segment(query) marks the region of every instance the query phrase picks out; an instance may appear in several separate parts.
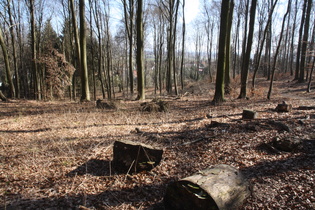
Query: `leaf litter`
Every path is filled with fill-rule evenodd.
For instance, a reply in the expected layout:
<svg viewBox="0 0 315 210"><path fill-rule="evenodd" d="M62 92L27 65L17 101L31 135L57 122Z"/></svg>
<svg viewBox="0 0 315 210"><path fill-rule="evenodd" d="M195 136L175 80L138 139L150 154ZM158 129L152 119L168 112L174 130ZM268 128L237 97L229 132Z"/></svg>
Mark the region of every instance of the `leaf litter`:
<svg viewBox="0 0 315 210"><path fill-rule="evenodd" d="M294 91L299 87L292 84L284 88L277 82L277 93L272 100L264 100L258 93L249 100L233 100L233 95L221 106L210 106L211 93L205 87L203 94L196 95L186 94L180 98L168 97L162 100L167 101L169 110L165 112L140 112L140 101L122 101L123 108L118 110L97 110L94 103L58 102L44 102L12 100L8 103L0 103L0 143L0 208L7 209L163 209L163 196L168 183L189 176L198 171L217 164L226 164L239 168L251 183L252 194L240 209L315 209L315 130L314 110L298 110L298 106L315 106L314 93L301 95ZM112 145L115 140L132 140L164 148L163 160L158 166L150 171L136 174L117 174L112 165ZM273 138L293 137L301 139L303 143L298 149L292 152L276 152L268 147ZM288 113L277 113L273 109L284 100L293 105L293 110ZM241 120L242 109L249 109L257 111L259 115L257 120ZM283 130L268 122L272 120L286 125L291 129Z"/></svg>

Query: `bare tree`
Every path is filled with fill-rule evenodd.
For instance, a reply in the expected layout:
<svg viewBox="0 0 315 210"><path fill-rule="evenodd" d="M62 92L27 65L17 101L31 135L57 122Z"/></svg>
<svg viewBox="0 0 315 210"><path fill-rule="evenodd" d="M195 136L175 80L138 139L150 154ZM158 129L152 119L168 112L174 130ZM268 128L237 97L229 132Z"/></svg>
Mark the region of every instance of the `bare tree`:
<svg viewBox="0 0 315 210"><path fill-rule="evenodd" d="M281 44L283 38L283 34L285 26L286 17L288 16L291 6L291 0L289 0L288 3L287 10L283 18L283 20L281 30L277 47L274 57L274 61L273 62L271 78L270 83L269 90L267 96L268 99L272 98L271 97L273 86L273 82L276 68L277 60L277 59L279 52Z"/></svg>

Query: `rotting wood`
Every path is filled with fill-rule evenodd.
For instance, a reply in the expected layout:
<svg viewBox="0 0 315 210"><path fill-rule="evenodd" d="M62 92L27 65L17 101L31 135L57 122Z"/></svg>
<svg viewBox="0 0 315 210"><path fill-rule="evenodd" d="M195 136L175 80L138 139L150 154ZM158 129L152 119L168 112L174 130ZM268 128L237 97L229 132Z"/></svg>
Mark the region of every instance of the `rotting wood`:
<svg viewBox="0 0 315 210"><path fill-rule="evenodd" d="M164 204L166 209L179 210L202 209L237 209L250 194L249 185L239 170L229 165L222 164L214 167L203 170L191 176L172 183L167 187L164 199Z"/></svg>
<svg viewBox="0 0 315 210"><path fill-rule="evenodd" d="M115 141L113 151L113 164L115 169L119 172L126 173L130 171L132 173L136 173L141 171L148 170L147 171L152 169L159 164L162 158L163 150L155 147L138 142L134 142L125 140L126 141Z"/></svg>

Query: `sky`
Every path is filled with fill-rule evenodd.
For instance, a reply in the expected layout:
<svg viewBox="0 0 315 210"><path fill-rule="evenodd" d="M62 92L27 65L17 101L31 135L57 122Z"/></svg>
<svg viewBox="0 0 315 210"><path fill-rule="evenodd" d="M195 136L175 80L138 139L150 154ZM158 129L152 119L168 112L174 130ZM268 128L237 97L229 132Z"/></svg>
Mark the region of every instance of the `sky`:
<svg viewBox="0 0 315 210"><path fill-rule="evenodd" d="M185 3L185 19L186 23L191 23L197 16L199 12L199 7L200 3L199 0L186 0Z"/></svg>

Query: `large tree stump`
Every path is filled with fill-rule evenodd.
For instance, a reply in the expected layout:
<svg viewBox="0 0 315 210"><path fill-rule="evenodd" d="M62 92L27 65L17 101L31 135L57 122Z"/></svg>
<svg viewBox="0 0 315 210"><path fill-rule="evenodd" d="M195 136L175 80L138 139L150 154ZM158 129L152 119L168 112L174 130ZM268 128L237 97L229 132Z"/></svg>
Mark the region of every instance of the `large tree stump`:
<svg viewBox="0 0 315 210"><path fill-rule="evenodd" d="M278 112L290 112L292 109L292 105L290 104L286 104L284 101L282 104L278 104L275 110Z"/></svg>
<svg viewBox="0 0 315 210"><path fill-rule="evenodd" d="M138 142L126 141L115 141L113 151L113 163L116 170L123 173L134 172L138 172L146 170L150 170L159 164L162 158L163 150L161 149L155 148L149 145L146 145Z"/></svg>
<svg viewBox="0 0 315 210"><path fill-rule="evenodd" d="M258 115L257 112L250 110L243 110L242 117L242 119L256 119Z"/></svg>
<svg viewBox="0 0 315 210"><path fill-rule="evenodd" d="M239 170L233 167L222 164L214 167L203 170L191 176L170 184L167 188L164 200L165 209L180 210L185 210L198 209L202 210L215 209L223 210L237 209L244 201L248 197L250 193L248 184L243 177Z"/></svg>

